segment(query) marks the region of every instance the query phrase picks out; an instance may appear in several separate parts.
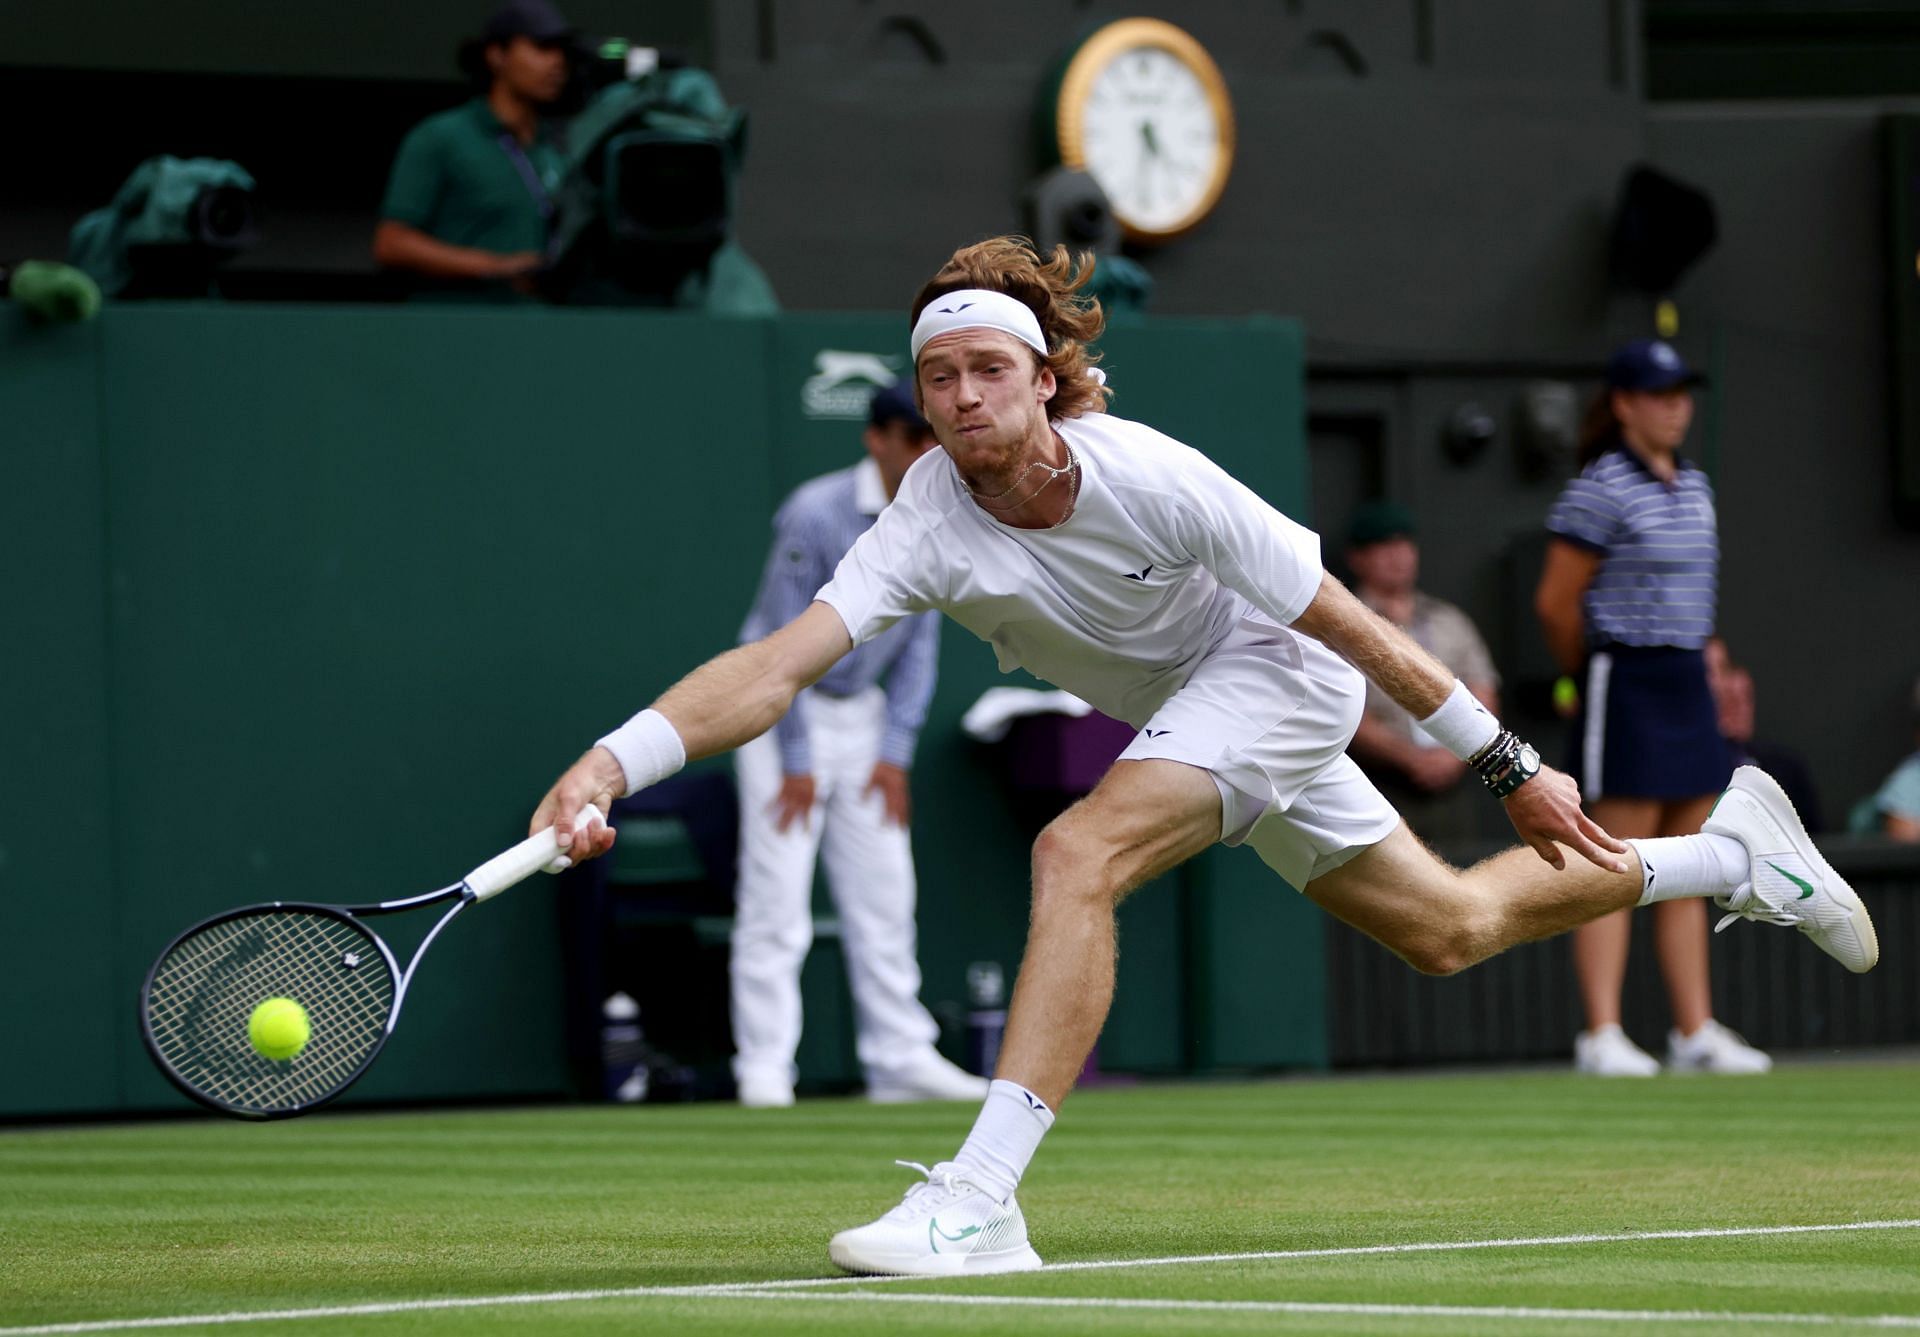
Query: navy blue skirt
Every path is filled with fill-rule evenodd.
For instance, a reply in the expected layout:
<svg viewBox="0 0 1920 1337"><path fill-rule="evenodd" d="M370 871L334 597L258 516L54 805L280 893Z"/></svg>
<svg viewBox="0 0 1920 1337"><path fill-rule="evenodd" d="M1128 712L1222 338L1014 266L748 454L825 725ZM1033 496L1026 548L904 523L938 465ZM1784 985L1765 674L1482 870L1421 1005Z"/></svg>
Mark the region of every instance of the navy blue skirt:
<svg viewBox="0 0 1920 1337"><path fill-rule="evenodd" d="M1593 650L1585 670L1567 770L1580 782L1583 798L1641 798L1679 800L1715 794L1725 788L1732 771L1731 751L1720 734L1701 650L1613 645Z"/></svg>

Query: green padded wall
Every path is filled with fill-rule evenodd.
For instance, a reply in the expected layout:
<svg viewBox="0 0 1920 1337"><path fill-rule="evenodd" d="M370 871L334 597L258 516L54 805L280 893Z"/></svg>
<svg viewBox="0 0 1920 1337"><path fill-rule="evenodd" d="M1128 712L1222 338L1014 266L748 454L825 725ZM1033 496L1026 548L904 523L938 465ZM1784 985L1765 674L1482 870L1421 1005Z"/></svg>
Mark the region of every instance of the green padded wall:
<svg viewBox="0 0 1920 1337"><path fill-rule="evenodd" d="M170 934L201 914L257 899L366 900L431 888L518 836L544 785L596 735L733 639L756 580L773 507L793 484L859 457L859 420L819 415L858 398L831 394L822 349L898 358L901 317L797 316L731 323L665 314L116 304L92 327L35 331L0 309L0 421L16 486L0 492L6 562L0 602L12 649L1 658L0 929L16 956L0 987L0 1116L180 1105L141 1053L131 1014L141 972ZM1145 1069L1312 1063L1324 1057L1317 920L1244 851L1216 851L1181 885L1146 888L1123 913L1123 992L1105 1055ZM536 883L463 918L436 947L388 1053L352 1096L363 1101L564 1092L552 890ZM982 689L1004 682L983 645L951 626L916 779L926 998L953 1016L970 960L1017 962L1025 924L1027 850L988 755L959 737L957 719ZM1108 345L1120 411L1199 444L1285 509L1304 514L1300 334L1290 322L1160 323L1116 331Z"/></svg>
<svg viewBox="0 0 1920 1337"><path fill-rule="evenodd" d="M25 1109L100 1110L119 1104L116 1046L133 1015L129 995L118 995L110 948L117 911L108 816L112 806L108 760L103 473L99 427L100 325L31 329L10 307L0 303L0 455L7 478L0 495L0 946L0 1114Z"/></svg>

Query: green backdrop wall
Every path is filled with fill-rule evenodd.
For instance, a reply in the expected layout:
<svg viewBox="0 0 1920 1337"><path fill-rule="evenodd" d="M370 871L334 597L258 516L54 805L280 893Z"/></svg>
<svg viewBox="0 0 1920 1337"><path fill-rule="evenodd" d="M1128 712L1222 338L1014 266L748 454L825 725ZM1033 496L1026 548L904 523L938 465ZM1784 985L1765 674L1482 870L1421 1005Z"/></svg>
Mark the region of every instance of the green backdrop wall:
<svg viewBox="0 0 1920 1337"><path fill-rule="evenodd" d="M544 785L593 738L733 638L754 586L774 505L799 480L857 458L858 421L824 414L860 398L858 376L836 397L831 349L901 363L901 318L847 315L730 323L659 314L184 305L114 306L93 326L36 330L0 309L0 629L0 943L0 1115L172 1107L181 1103L145 1060L132 1017L139 978L170 933L214 909L267 898L366 900L435 886L517 836ZM1324 1063L1324 993L1318 917L1244 851L1216 851L1124 909L1121 998L1103 1050L1106 1065L1155 1070ZM406 1021L355 1100L564 1093L553 893L532 885L457 924L410 995ZM985 647L951 626L916 776L923 963L929 1004L958 1002L968 961L1016 963L1025 923L1026 845L988 757L958 734L958 718L983 689L1004 682ZM1290 321L1158 322L1113 331L1106 344L1118 413L1143 418L1203 448L1285 510L1305 515L1301 332Z"/></svg>

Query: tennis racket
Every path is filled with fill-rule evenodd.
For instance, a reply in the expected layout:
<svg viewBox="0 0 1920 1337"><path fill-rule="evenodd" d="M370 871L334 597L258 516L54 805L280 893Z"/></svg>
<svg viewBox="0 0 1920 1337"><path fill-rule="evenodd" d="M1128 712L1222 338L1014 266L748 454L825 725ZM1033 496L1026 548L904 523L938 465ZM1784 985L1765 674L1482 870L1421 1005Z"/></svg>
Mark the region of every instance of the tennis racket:
<svg viewBox="0 0 1920 1337"><path fill-rule="evenodd" d="M189 1097L217 1111L251 1119L285 1118L309 1112L343 1092L368 1069L395 1028L410 982L427 950L457 914L512 887L541 869L559 871L557 840L549 827L473 869L460 882L423 895L361 906L276 902L229 910L191 926L166 945L146 977L138 1007L144 1044L165 1076ZM311 1033L292 1058L272 1059L254 1049L248 1024L255 1007L271 998L292 998L306 1012ZM403 972L390 948L365 921L370 916L400 912L450 901L450 906L425 936ZM591 805L576 820L576 831L603 815Z"/></svg>

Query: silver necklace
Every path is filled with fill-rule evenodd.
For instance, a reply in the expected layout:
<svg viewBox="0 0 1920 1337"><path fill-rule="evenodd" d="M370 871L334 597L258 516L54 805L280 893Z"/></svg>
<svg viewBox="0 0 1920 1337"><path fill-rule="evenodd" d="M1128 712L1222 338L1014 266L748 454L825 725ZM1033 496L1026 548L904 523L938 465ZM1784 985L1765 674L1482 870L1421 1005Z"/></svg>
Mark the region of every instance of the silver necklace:
<svg viewBox="0 0 1920 1337"><path fill-rule="evenodd" d="M968 486L968 490L982 507L990 512L1011 511L1030 502L1051 483L1063 475L1069 476L1069 496L1060 518L1044 528L1051 529L1063 524L1073 513L1082 474L1080 463L1070 446L1066 446L1068 461L1064 467L1058 468L1036 462L1021 474L1021 481L1036 467L1045 468L1049 476L1019 501L1003 506L987 506L987 501L998 501L1014 489L1012 487L992 498L984 497ZM1019 486L1020 480L1016 480L1015 487Z"/></svg>
<svg viewBox="0 0 1920 1337"><path fill-rule="evenodd" d="M1077 494L1081 475L1081 471L1077 460L1072 457L1071 449L1069 447L1069 469L1071 473L1069 497L1060 519L1045 528L1051 529L1063 524L1073 515L1077 501Z"/></svg>
<svg viewBox="0 0 1920 1337"><path fill-rule="evenodd" d="M1057 468L1037 459L1029 464L1008 488L997 494L985 494L973 488L962 478L963 484L975 499L983 503L998 502L1021 486L1030 474L1037 469L1045 469L1049 476L1029 496L1009 505L1007 509L1023 504L1050 483L1065 474L1073 472L1078 466L1068 446L1068 463L1063 467Z"/></svg>

